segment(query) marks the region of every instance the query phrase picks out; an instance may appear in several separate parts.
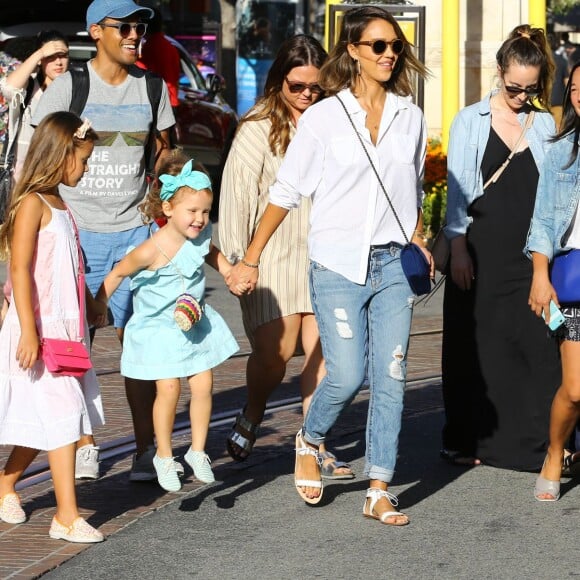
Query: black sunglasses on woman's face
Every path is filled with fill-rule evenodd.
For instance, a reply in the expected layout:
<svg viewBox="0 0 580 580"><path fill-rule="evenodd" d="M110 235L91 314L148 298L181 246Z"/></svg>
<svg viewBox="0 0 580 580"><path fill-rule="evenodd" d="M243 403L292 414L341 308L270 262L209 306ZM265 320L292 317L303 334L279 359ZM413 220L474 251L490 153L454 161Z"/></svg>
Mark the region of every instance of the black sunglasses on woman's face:
<svg viewBox="0 0 580 580"><path fill-rule="evenodd" d="M540 89L536 87L525 88L514 86L504 85L506 92L513 96L516 96L524 92L528 98L533 98L537 97L540 93Z"/></svg>
<svg viewBox="0 0 580 580"><path fill-rule="evenodd" d="M308 88L312 94L319 94L323 92L323 89L318 84L314 83L313 84L298 82L291 81L287 78L285 78L286 82L287 82L289 91L294 94L303 92Z"/></svg>
<svg viewBox="0 0 580 580"><path fill-rule="evenodd" d="M404 49L404 41L400 39L395 39L391 41L387 41L382 39L376 39L378 40L366 41L359 41L352 44L357 45L363 45L370 46L374 54L379 55L383 55L390 45L392 51L396 56L402 53Z"/></svg>

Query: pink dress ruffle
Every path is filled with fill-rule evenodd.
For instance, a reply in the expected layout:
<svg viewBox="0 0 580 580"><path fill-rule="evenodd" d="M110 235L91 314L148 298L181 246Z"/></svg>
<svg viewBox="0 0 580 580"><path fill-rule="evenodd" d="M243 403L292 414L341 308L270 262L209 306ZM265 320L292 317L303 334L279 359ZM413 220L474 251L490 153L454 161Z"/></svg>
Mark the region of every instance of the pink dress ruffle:
<svg viewBox="0 0 580 580"><path fill-rule="evenodd" d="M0 444L25 446L33 449L52 450L77 441L83 435L92 434L94 428L104 424L104 414L96 375L93 368L80 378L51 375L40 360L29 370L21 370L15 357L20 336L20 328L15 302L12 298L0 335ZM78 254L72 222L68 213L51 207L52 221L39 232L32 269L34 284L34 305L36 322L40 337L75 339L79 338L79 314L77 288ZM85 321L85 336L88 345L88 329Z"/></svg>

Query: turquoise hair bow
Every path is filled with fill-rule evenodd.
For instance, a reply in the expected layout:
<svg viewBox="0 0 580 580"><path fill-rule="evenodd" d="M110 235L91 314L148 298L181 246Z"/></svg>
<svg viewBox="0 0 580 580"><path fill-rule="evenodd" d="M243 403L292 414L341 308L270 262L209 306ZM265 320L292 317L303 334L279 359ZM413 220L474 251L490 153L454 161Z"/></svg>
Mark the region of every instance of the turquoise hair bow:
<svg viewBox="0 0 580 580"><path fill-rule="evenodd" d="M180 173L175 176L167 174L162 174L159 179L163 185L159 194L162 201L167 201L172 198L178 189L185 186L189 187L194 190L211 189L211 182L208 176L202 172L193 170L193 160L189 160L183 167Z"/></svg>

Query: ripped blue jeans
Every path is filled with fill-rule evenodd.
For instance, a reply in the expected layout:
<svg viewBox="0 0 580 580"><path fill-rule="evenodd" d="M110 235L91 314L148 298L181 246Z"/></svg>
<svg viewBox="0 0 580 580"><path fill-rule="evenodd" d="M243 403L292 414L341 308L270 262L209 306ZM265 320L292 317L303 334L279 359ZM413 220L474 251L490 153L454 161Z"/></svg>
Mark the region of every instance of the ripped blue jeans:
<svg viewBox="0 0 580 580"><path fill-rule="evenodd" d="M319 445L344 409L354 398L368 375L370 390L370 396L366 433L366 459L364 473L371 479L390 482L393 476L396 462L407 368L407 354L413 307L415 297L401 268L399 246L394 244L370 250L368 276L365 285L357 284L315 262L310 264L310 288L313 307L319 328L327 374L314 393L304 424L304 438L312 444Z"/></svg>

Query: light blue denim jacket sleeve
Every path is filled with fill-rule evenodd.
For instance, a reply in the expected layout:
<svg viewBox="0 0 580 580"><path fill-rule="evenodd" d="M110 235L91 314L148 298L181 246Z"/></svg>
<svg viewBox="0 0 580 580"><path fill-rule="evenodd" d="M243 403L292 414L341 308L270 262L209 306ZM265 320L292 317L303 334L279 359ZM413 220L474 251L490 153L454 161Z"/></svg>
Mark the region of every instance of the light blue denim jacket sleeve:
<svg viewBox="0 0 580 580"><path fill-rule="evenodd" d="M472 220L468 215L468 207L484 193L481 166L491 128L491 117L490 98L495 92L491 92L482 100L461 110L455 117L451 126L447 159L448 181L446 222L445 233L449 239L465 234ZM555 125L551 115L544 111L536 111L533 123L527 132L526 137L536 165L539 169L543 161L549 138L555 133ZM525 122L525 112L519 112L518 119L523 129Z"/></svg>
<svg viewBox="0 0 580 580"><path fill-rule="evenodd" d="M533 251L546 255L550 261L558 254L571 248L566 245L571 225L578 206L580 195L580 158L576 159L570 166L564 169L569 160L573 145L573 135L568 135L551 145L547 153L540 171L534 211L526 245L524 251L530 258Z"/></svg>

